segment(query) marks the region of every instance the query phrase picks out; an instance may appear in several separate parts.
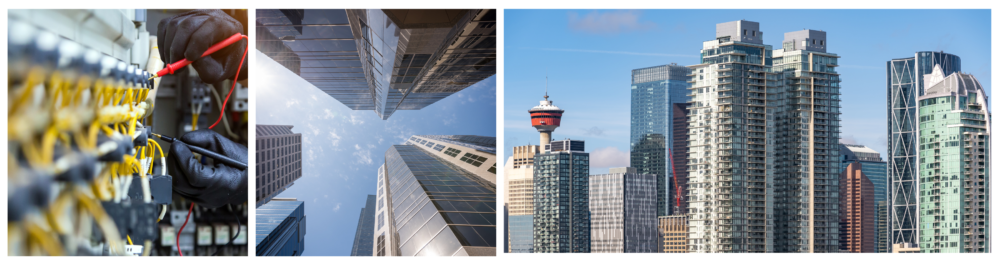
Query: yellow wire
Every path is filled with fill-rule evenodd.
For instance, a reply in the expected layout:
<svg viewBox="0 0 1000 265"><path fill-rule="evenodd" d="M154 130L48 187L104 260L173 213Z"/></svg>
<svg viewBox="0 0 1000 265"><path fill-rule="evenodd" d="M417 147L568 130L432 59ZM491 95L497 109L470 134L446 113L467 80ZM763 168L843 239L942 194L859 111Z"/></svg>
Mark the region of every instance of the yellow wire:
<svg viewBox="0 0 1000 265"><path fill-rule="evenodd" d="M112 128L107 125L104 125L100 127L108 136L110 136L114 135L114 131Z"/></svg>
<svg viewBox="0 0 1000 265"><path fill-rule="evenodd" d="M13 116L16 112L21 106L23 104L28 101L31 96L33 92L34 87L40 82L43 77L42 70L38 69L32 69L29 73L25 83L25 87L23 88L21 93L10 107L9 116Z"/></svg>
<svg viewBox="0 0 1000 265"><path fill-rule="evenodd" d="M127 239L129 245L133 245L133 243L129 235L128 234L126 235Z"/></svg>
<svg viewBox="0 0 1000 265"><path fill-rule="evenodd" d="M43 165L48 165L53 161L55 142L58 134L55 128L51 127L45 131L42 141L42 151L41 156Z"/></svg>
<svg viewBox="0 0 1000 265"><path fill-rule="evenodd" d="M159 145L161 144L155 141L148 141L151 143L156 146L156 150L160 151L160 157L168 157L165 155L163 155L163 147Z"/></svg>
<svg viewBox="0 0 1000 265"><path fill-rule="evenodd" d="M54 256L60 256L64 255L63 250L61 245L60 247L59 240L53 234L46 231L36 224L31 223L27 223L26 226L28 233L29 237L35 238L42 247L49 255Z"/></svg>
<svg viewBox="0 0 1000 265"><path fill-rule="evenodd" d="M131 118L129 125L129 129L128 134L130 140L135 133L135 132L137 125L137 117L135 117L134 114Z"/></svg>
<svg viewBox="0 0 1000 265"><path fill-rule="evenodd" d="M199 115L198 113L193 113L192 116L192 131L198 130L197 129L197 123Z"/></svg>
<svg viewBox="0 0 1000 265"><path fill-rule="evenodd" d="M115 249L116 247L120 246L120 235L115 224L107 214L99 203L94 202L91 198L85 196L83 193L76 192L78 199L87 211L94 217L108 242L109 248L112 254L116 254Z"/></svg>

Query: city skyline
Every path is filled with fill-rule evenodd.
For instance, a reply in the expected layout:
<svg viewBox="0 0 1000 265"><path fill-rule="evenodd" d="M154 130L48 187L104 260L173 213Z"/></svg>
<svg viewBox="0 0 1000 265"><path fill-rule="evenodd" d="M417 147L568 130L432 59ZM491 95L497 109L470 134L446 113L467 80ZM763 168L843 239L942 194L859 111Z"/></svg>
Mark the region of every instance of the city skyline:
<svg viewBox="0 0 1000 265"><path fill-rule="evenodd" d="M689 156L684 160L692 160L688 178L691 215L689 250L696 252L821 252L836 253L842 251L844 240L839 230L849 227L853 229L863 226L866 231L863 247L847 247L853 251L874 252L877 246L876 226L881 225L882 211L876 209L875 190L885 190L885 174L872 174L881 183L875 185L860 171L860 164L856 164L858 173L850 177L869 184L865 186L864 205L851 203L843 204L845 198L837 199L838 190L848 183L837 184L843 169L839 156L840 144L859 145L867 150L876 149L869 156L877 157L885 153L890 143L885 134L886 126L901 123L895 120L890 124L872 113L889 113L895 118L900 115L891 107L885 112L886 106L897 106L884 99L888 93L893 95L892 102L896 102L896 82L890 82L888 76L894 73L892 69L886 69L885 65L894 66L896 61L907 56L891 58L881 57L882 61L868 65L850 65L851 56L862 56L859 61L870 61L875 56L855 51L859 46L871 44L872 40L858 43L857 38L872 33L870 28L845 28L841 24L829 25L843 30L811 27L809 21L785 21L783 27L790 25L808 25L802 30L797 29L784 31L784 38L772 36L783 33L768 30L769 22L760 23L758 19L742 19L716 23L715 40L705 37L700 54L694 53L699 62L691 64L679 63L691 69L688 83L692 83L690 107ZM636 89L647 88L641 84L652 80L637 82L636 71L661 67L667 63L632 67L632 85L631 102L616 104L623 91L603 86L611 72L621 71L623 67L608 69L610 65L628 60L628 55L686 57L680 53L640 53L633 50L615 51L592 49L563 49L524 47L520 50L510 51L524 40L530 40L530 44L544 43L548 45L564 43L587 46L628 46L634 42L614 38L632 33L657 30L658 23L640 18L645 11L592 11L587 15L586 22L579 22L579 14L588 11L567 11L567 23L562 25L561 16L552 14L560 11L517 10L507 13L508 21L530 21L534 27L518 28L529 24L507 25L507 30L514 29L516 37L507 36L504 47L508 48L505 83L509 87L505 91L505 101L505 151L510 147L532 142L518 142L519 136L530 140L530 131L524 122L518 123L514 110L519 109L533 97L526 88L532 85L511 85L531 79L513 73L544 67L546 61L571 62L560 65L559 71L574 71L565 82L573 90L561 97L550 81L550 71L546 68L545 100L559 100L558 106L572 114L563 118L567 126L555 134L548 135L552 130L541 130L532 113L533 125L542 135L542 146L546 145L546 140L574 139L579 141L620 142L622 127L631 129L631 147L623 150L616 146L600 147L578 151L591 153L590 166L592 175L600 174L612 167L654 165L664 159L662 154L649 152L636 156L636 139L651 142L668 140L654 138L665 133L659 127L669 124L647 116L671 118L675 115L660 114L662 106L647 106L645 100L671 97L651 94L637 101ZM960 164L938 159L938 150L934 149L934 161L925 164L924 160L930 153L920 155L921 180L914 182L913 187L921 186L902 194L899 188L893 186L891 196L897 204L900 196L919 197L919 230L926 230L920 234L920 248L930 248L932 240L934 249L924 249L923 252L934 252L944 248L948 251L980 251L984 246L988 251L989 245L977 242L984 239L988 242L988 227L980 223L989 220L978 207L989 204L989 200L978 195L973 198L965 196L966 204L943 206L967 209L962 213L964 228L973 230L963 232L966 236L958 237L959 230L951 229L952 237L939 237L940 229L959 226L952 222L944 222L945 213L938 210L945 201L936 200L947 193L952 201L962 198L949 195L959 192L941 191L936 179L932 188L925 182L938 177L937 167L942 163L953 168L959 168ZM985 118L985 122L975 121L983 118L974 114L962 114L960 125L956 115L951 115L947 125L949 136L940 139L925 122L949 116L936 117L920 112L920 130L924 135L914 132L920 139L920 152L926 153L925 141L940 141L943 147L946 140L966 140L965 163L966 172L962 170L964 194L969 195L969 188L976 188L971 194L975 195L983 189L975 184L986 179L978 175L988 171L988 164L970 163L968 148L977 146L982 141L988 141L988 131L975 131L984 124L989 127L989 117ZM549 209L554 207L573 209L572 204L535 205L534 225L536 252L539 247L539 235L548 235L547 227L553 225L563 225L561 219L555 224L540 222L538 214L541 208ZM988 108L985 104L970 102L988 97L988 90L978 97L972 95L968 98L970 111L965 110L965 98L966 89L952 88L963 98L957 96L953 99L955 111L978 113L977 108ZM838 214L838 204L861 208L857 210L841 209L841 214L846 210L851 213L864 212L864 220L853 217L847 222L860 224L845 226L845 217ZM973 32L953 37L946 36L948 40L977 38L976 30L981 31L983 23L977 24L969 23L975 26L948 33ZM954 78L959 84L972 87L989 87L989 81L963 77ZM631 106L631 127L622 126L621 122L624 116L620 110L622 105ZM984 48L981 42L975 43L965 42L974 53L989 53L988 40ZM848 75L851 69L882 70L883 75L866 74ZM977 18L964 17L953 20L944 19L940 26L958 23L954 21L982 19L981 12ZM930 104L941 103L941 99L924 101L925 97L920 92L920 108ZM685 38L666 34L671 39L660 46L674 45ZM846 81L858 77L870 82L850 87ZM916 200L911 197L909 205L908 215L916 215ZM638 121L641 126L649 126L661 131L653 131L644 128L640 129L641 136L636 138L636 125ZM923 29L921 37L933 40L934 29ZM694 17L699 15L692 12L679 16L659 16L655 18ZM944 79L950 72L926 78L937 82ZM984 158L982 149L976 149L973 163ZM863 138L879 140L880 144L873 148L873 143L858 142ZM818 12L834 13L847 11L810 10L791 14ZM923 58L921 49L901 51L910 54L917 53L917 58ZM538 203L539 184L543 179L535 179L535 196ZM590 53L590 56L562 56L561 53ZM893 145L899 145L895 131L889 130ZM600 53L617 55L611 60L601 60ZM944 49L939 46L939 50L954 54L964 49ZM545 54L531 56L531 50L547 50ZM921 65L918 75L928 74L929 68ZM917 230L915 220L902 229ZM904 11L884 11L885 14L900 16ZM979 69L988 71L988 59L985 65L978 61ZM544 249L538 252L563 252L569 250ZM792 20L795 15L787 15L774 20ZM968 246L958 240L970 241L968 235L975 236ZM977 76L971 72L967 66L962 74ZM557 28L565 24L570 34ZM639 157L644 161L629 161L629 151L632 159ZM851 194L857 194L857 184L852 186ZM959 133L950 128L964 125ZM892 41L906 40L905 37L895 36ZM721 17L714 10L712 15L698 17ZM844 46L853 53L846 55L842 50ZM667 90L650 86L648 91ZM912 78L916 82L932 82L919 78ZM577 124L584 124L592 127L580 129ZM880 94L884 100L871 102ZM968 212L970 198L975 205ZM890 211L890 219L897 218L894 211ZM866 52L884 55L869 48ZM865 127L859 130L849 130L854 126ZM956 12L972 13L977 11L960 10ZM955 155L955 150L949 150L946 155ZM617 132L605 133L607 128L611 128ZM587 62L573 63L584 57ZM612 70L593 74L588 73L602 70ZM951 142L947 142L949 147L959 146ZM862 242L855 238L845 242ZM892 16L883 16L878 19L891 19ZM933 230L931 224L929 215L933 215ZM544 155L540 154L535 160L535 164ZM554 29L536 25L552 25ZM574 122L576 117L580 117L581 123ZM908 174L902 178L907 181L907 177L917 174ZM857 21L842 24L857 25ZM775 39L782 39L778 44L773 44ZM543 12L550 12L549 16L540 15ZM909 135L915 145L916 137ZM850 118L850 114L864 114ZM889 165L899 164L894 159ZM939 240L950 241L939 245ZM928 169L934 169L932 178ZM892 47L893 51L899 52L897 47ZM622 25L625 29L614 29ZM933 111L944 111L942 107ZM906 236L917 236L915 232ZM894 45L902 48L908 45ZM611 125L602 128L597 125ZM915 111L915 103L910 103ZM573 106L580 107L575 112ZM576 131L566 130L576 127ZM967 137L971 132L975 137ZM578 40L594 37L585 41ZM945 62L945 67L952 67ZM917 190L922 195L916 196ZM655 73L662 76L670 75ZM967 123L966 119L974 120Z"/></svg>
<svg viewBox="0 0 1000 265"><path fill-rule="evenodd" d="M511 147L536 143L535 130L527 126L522 113L545 93L545 76L548 75L548 93L554 104L574 114L563 118L567 125L553 133L552 139L586 139L591 147L587 151L596 157L607 157L606 162L595 161L592 174L605 173L609 167L628 166L629 121L613 117L628 117L630 70L674 63L684 66L696 65L701 42L711 39L714 24L743 19L762 23L761 30L771 35L764 35L764 43L779 49L782 39L780 34L806 28L828 32L834 41L829 47L844 58L838 71L843 76L851 76L842 82L842 137L846 143L867 145L885 155L887 140L885 136L885 61L912 56L915 51L940 50L955 54L990 54L988 34L978 33L988 28L988 10L762 10L751 13L728 10L659 10L625 11L506 10L505 15L505 144L505 156L509 156ZM990 87L988 55L963 60L963 71L975 74L984 87ZM628 17L635 23L591 29L594 23L583 23L581 18ZM849 16L859 18L848 22L808 19L817 16ZM955 19L924 21L909 19L922 16L951 17ZM601 108L590 108L599 97ZM547 62L561 61L558 67Z"/></svg>

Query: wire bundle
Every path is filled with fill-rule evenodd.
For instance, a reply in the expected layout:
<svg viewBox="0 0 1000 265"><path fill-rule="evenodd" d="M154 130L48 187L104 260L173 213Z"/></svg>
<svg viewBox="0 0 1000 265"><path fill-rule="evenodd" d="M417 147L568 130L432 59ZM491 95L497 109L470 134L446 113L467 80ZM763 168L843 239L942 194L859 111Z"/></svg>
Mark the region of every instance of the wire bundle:
<svg viewBox="0 0 1000 265"><path fill-rule="evenodd" d="M149 180L157 153L163 170L159 174L166 175L165 155L158 143L149 140L150 129L144 126L142 120L151 108L145 101L153 85L148 72L29 25L12 21L8 31L8 182L8 243L11 255L74 255L82 249L105 248L112 255L128 255L125 240L129 235L121 235L115 223L102 206L101 202L120 203L127 200L133 179L141 180L142 202L151 203ZM102 235L102 242L94 242L91 229L95 222Z"/></svg>

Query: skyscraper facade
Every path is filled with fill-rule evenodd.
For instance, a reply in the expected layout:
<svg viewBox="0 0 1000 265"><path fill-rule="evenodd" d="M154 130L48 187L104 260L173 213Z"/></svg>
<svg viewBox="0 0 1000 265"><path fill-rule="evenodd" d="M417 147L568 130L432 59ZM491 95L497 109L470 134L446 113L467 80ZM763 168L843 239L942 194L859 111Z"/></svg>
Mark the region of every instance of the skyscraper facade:
<svg viewBox="0 0 1000 265"><path fill-rule="evenodd" d="M589 154L584 151L584 141L578 140L551 141L543 153L537 154L534 159L533 194L533 252L538 253L589 253L591 238L589 200Z"/></svg>
<svg viewBox="0 0 1000 265"><path fill-rule="evenodd" d="M671 169L669 149L674 146L674 126L673 119L676 114L673 104L682 104L689 101L687 76L690 72L689 68L675 64L664 65L637 69L632 70L631 101L630 165L641 174L649 174L656 175L657 183L657 216L663 216L670 215L676 206L674 185L674 174Z"/></svg>
<svg viewBox="0 0 1000 265"><path fill-rule="evenodd" d="M864 253L875 253L877 241L876 236L876 212L873 182L863 173L863 165L859 162L852 162L840 173L840 197L839 219L840 230L839 242L841 252Z"/></svg>
<svg viewBox="0 0 1000 265"><path fill-rule="evenodd" d="M274 198L264 205L256 207L256 224L255 228L256 246L256 256L301 256L304 250L304 239L306 232L306 217L304 211L304 202L293 199Z"/></svg>
<svg viewBox="0 0 1000 265"><path fill-rule="evenodd" d="M401 9L333 10L311 9L258 9L256 18L258 50L353 110L372 110L383 119L387 119L397 110L419 110L495 74L496 70L496 9Z"/></svg>
<svg viewBox="0 0 1000 265"><path fill-rule="evenodd" d="M673 196L668 197L668 200L672 200L676 206L671 211L676 215L686 215L688 212L688 191L688 150L688 119L690 103L674 103L673 106L673 133L672 137L673 141L670 161L672 162L670 171L674 176L672 184L668 184L667 188Z"/></svg>
<svg viewBox="0 0 1000 265"><path fill-rule="evenodd" d="M919 188L918 206L919 214L919 249L925 253L985 253L990 251L990 220L989 216L990 194L989 166L990 122L986 92L976 78L971 75L956 72L946 76L940 65L935 65L931 73L924 77L924 94L918 98L919 144L917 149L919 161L919 178L917 184Z"/></svg>
<svg viewBox="0 0 1000 265"><path fill-rule="evenodd" d="M862 172L874 184L875 210L876 214L875 223L875 233L881 236L876 236L877 241L881 242L887 236L886 217L883 216L888 209L886 208L888 195L887 190L888 180L886 176L887 168L886 169L887 162L882 159L879 153L864 145L840 144L841 167L841 171L845 170L847 166L852 163L857 162L861 164ZM876 253L888 253L888 243L878 243L876 246Z"/></svg>
<svg viewBox="0 0 1000 265"><path fill-rule="evenodd" d="M716 39L703 43L701 64L691 66L690 80L692 95L689 118L688 197L691 236L689 250L693 252L838 252L839 238L838 224L839 164L837 142L839 138L839 76L836 71L838 55L826 52L826 33L821 31L807 30L786 33L781 49L772 50L770 45L764 45L758 22L740 20L716 25Z"/></svg>
<svg viewBox="0 0 1000 265"><path fill-rule="evenodd" d="M495 171L495 138L479 136L440 136L418 135L410 138L402 145L393 145L385 154L385 163L380 172L379 189L385 201L378 201L375 230L375 254L386 253L401 256L494 256L496 251L496 175L487 169L492 163ZM386 242L378 237L392 237Z"/></svg>
<svg viewBox="0 0 1000 265"><path fill-rule="evenodd" d="M591 226L591 253L657 253L658 234L657 230L658 220L656 214L656 176L651 174L642 174L631 168L611 168L608 174L591 175L589 181L589 202Z"/></svg>
<svg viewBox="0 0 1000 265"><path fill-rule="evenodd" d="M944 76L961 71L961 61L958 56L942 52L924 52L915 52L915 57L895 59L888 61L886 70L887 96L887 139L889 139L887 152L887 177L891 183L888 187L889 214L888 212L889 245L908 243L915 245L919 243L918 234L919 213L917 208L918 202L918 154L917 119L918 97L924 95L924 76L931 73L935 65L940 65Z"/></svg>
<svg viewBox="0 0 1000 265"><path fill-rule="evenodd" d="M813 30L803 30L785 33L782 48L774 51L773 68L777 80L785 80L784 85L778 85L775 115L776 133L774 139L775 162L774 243L776 252L839 253L839 175L841 171L839 165L840 77L836 70L839 56L827 52L826 32Z"/></svg>
<svg viewBox="0 0 1000 265"><path fill-rule="evenodd" d="M263 205L292 185L294 181L302 177L302 155L301 141L302 135L291 131L292 125L256 125L256 207Z"/></svg>
<svg viewBox="0 0 1000 265"><path fill-rule="evenodd" d="M358 224L352 249L351 256L372 256L373 246L373 236L375 220L375 211L376 195L368 195L366 201L365 207L361 209Z"/></svg>
<svg viewBox="0 0 1000 265"><path fill-rule="evenodd" d="M688 220L687 215L674 215L670 216L662 216L658 217L659 221L658 229L661 237L660 242L660 252L665 253L688 253Z"/></svg>
<svg viewBox="0 0 1000 265"><path fill-rule="evenodd" d="M768 75L772 62L770 45L764 45L758 23L740 20L716 25L716 39L702 43L701 64L689 66L692 70L689 81L692 98L690 103L688 169L689 252L770 252L774 250L773 223L774 193L771 186L774 182L773 170L764 170L774 166L774 108L767 105L767 97L779 83Z"/></svg>
<svg viewBox="0 0 1000 265"><path fill-rule="evenodd" d="M393 205L389 191L389 186L384 184L387 182L386 164L383 163L377 170L377 192L376 213L373 236L373 256L400 256L399 247L399 239L394 220L393 211L389 210L385 205Z"/></svg>
<svg viewBox="0 0 1000 265"><path fill-rule="evenodd" d="M532 217L534 209L533 204L533 184L534 156L539 153L539 145L514 146L512 155L505 164L506 194L505 199L509 209L509 215L507 225L509 229L509 242L511 253L531 253L533 245L533 222Z"/></svg>

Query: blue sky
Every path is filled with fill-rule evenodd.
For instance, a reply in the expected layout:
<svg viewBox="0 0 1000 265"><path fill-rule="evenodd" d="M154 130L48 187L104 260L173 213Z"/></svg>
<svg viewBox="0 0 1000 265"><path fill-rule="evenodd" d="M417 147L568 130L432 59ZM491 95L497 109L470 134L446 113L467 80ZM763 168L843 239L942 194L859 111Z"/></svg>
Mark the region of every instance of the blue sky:
<svg viewBox="0 0 1000 265"><path fill-rule="evenodd" d="M473 135L496 136L496 81L495 76L482 81L421 110L399 110L384 122L372 111L353 111L258 51L256 58L253 78L256 101L256 124L294 125L292 132L302 133L303 145L303 177L295 182L293 187L277 196L305 201L307 230L304 255L335 256L350 255L359 216L368 194L375 194L377 169L384 161L384 152L393 145L400 144L413 135Z"/></svg>
<svg viewBox="0 0 1000 265"><path fill-rule="evenodd" d="M842 99L841 134L842 141L867 145L886 156L885 62L895 58L913 57L916 51L943 51L961 56L963 72L975 75L989 94L991 89L990 10L638 10L505 10L504 25L504 141L507 156L515 145L538 144L538 132L531 127L527 110L542 101L547 74L549 94L555 105L565 109L561 127L553 132L553 139L573 138L586 140L586 150L591 153L591 174L604 173L611 167L627 166L629 149L630 79L632 69L674 63L685 65L698 64L702 42L715 38L715 24L743 19L760 23L765 43L780 48L784 33L806 29L827 31L828 52L839 54Z"/></svg>

